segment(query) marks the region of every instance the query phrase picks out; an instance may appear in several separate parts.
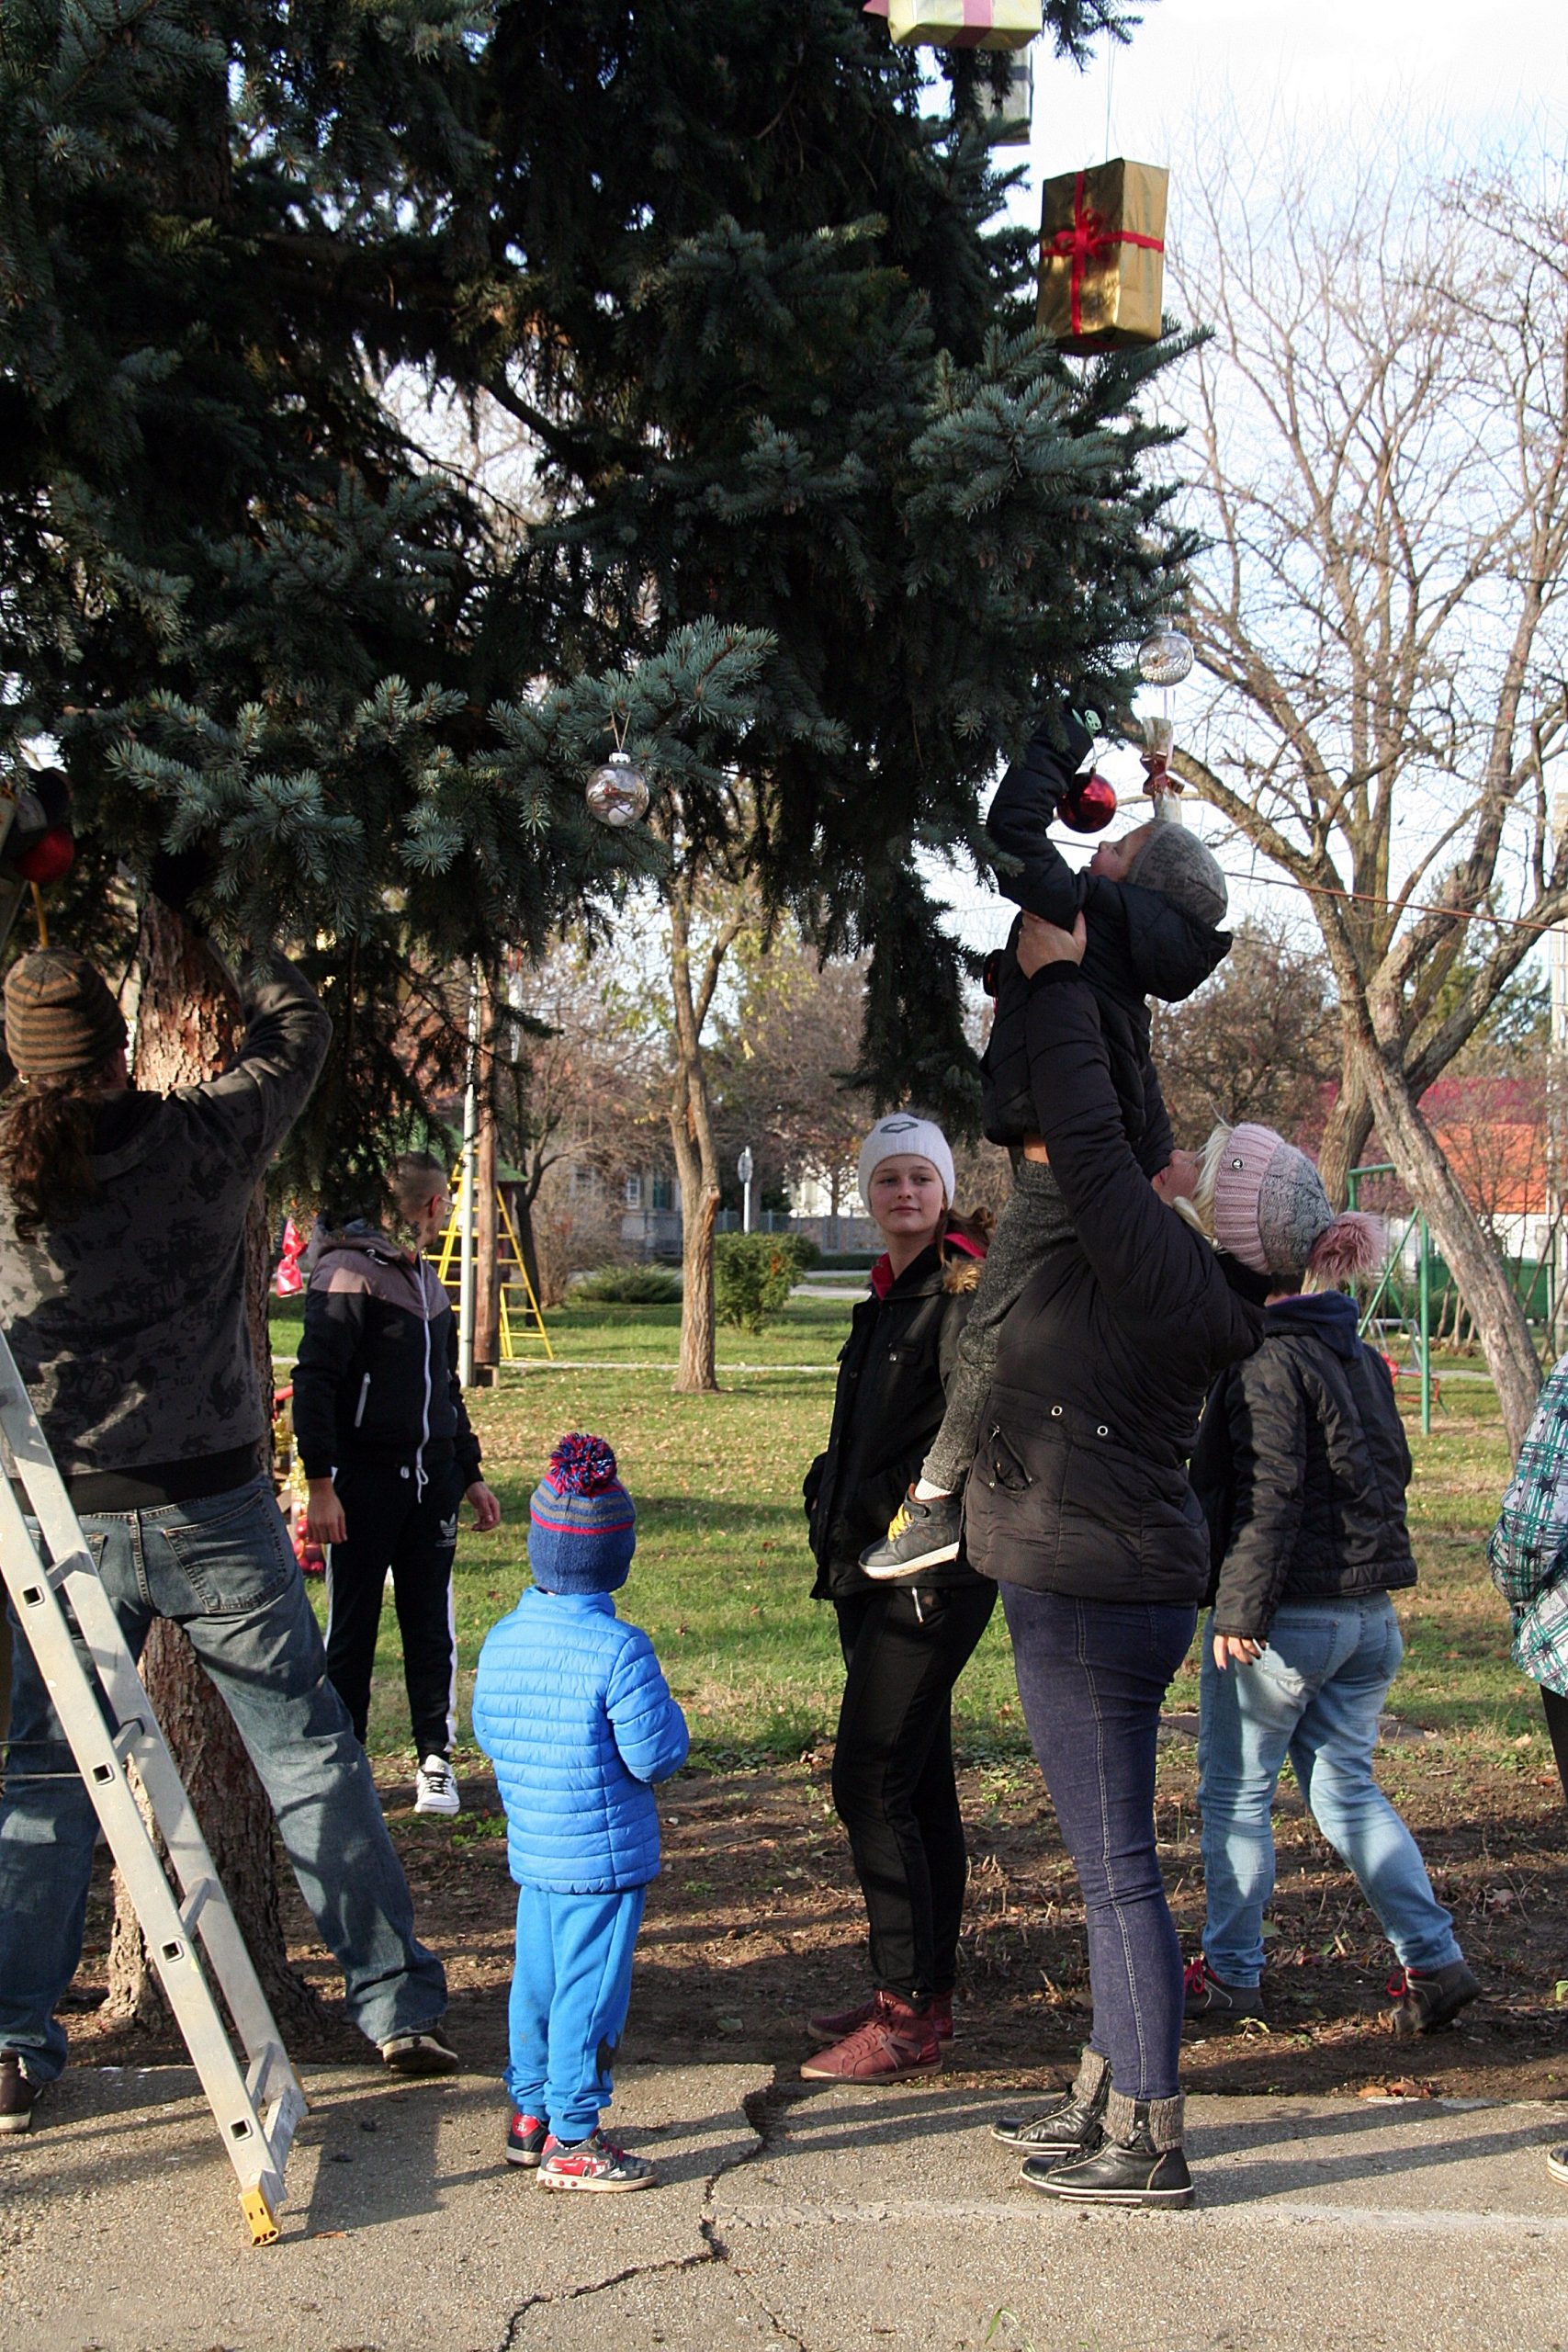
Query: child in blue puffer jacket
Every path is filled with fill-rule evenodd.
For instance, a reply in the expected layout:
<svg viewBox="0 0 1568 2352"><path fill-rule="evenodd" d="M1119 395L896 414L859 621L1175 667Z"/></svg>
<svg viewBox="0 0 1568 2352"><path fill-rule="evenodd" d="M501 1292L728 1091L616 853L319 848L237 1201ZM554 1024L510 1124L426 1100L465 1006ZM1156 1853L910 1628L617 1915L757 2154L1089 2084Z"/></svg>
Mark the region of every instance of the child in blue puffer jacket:
<svg viewBox="0 0 1568 2352"><path fill-rule="evenodd" d="M659 1820L651 1785L677 1771L688 1754L688 1730L645 1632L618 1619L610 1595L626 1582L635 1547L636 1510L604 1440L578 1433L563 1438L531 1500L529 1544L533 1587L487 1636L478 1663L472 1711L475 1736L493 1763L507 1817L509 1866L519 1893L506 2084L513 2104L506 2160L538 2169L540 2188L626 2192L655 2185L655 2167L608 2142L598 2121L612 2095L610 2066L627 2013L633 1954L648 1883L660 1871Z"/></svg>

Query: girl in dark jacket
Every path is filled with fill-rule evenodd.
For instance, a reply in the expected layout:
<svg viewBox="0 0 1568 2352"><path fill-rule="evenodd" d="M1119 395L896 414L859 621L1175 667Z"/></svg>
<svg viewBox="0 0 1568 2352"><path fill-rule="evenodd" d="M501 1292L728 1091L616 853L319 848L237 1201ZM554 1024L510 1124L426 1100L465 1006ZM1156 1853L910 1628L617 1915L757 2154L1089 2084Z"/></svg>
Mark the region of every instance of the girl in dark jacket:
<svg viewBox="0 0 1568 2352"><path fill-rule="evenodd" d="M940 1127L905 1113L879 1121L860 1154L860 1188L888 1247L872 1272L872 1295L856 1306L840 1368L829 1441L805 1480L809 1538L818 1569L813 1597L834 1601L847 1670L833 1764L833 1798L848 1834L869 1917L874 1992L867 2002L809 2020L817 2038L831 2045L801 2070L806 2078L881 2083L938 2069L952 2026L952 2000L967 1858L954 1779L951 1730L951 1691L988 1623L996 1596L963 1555L899 1581L871 1581L860 1568L860 1553L884 1531L939 1425L985 1243L979 1228L951 1215L953 1159Z"/></svg>
<svg viewBox="0 0 1568 2352"><path fill-rule="evenodd" d="M1316 1825L1353 1871L1403 1964L1389 1984L1393 2029L1412 2034L1445 2025L1479 1991L1409 1831L1377 1784L1372 1765L1380 1716L1404 1646L1390 1593L1416 1582L1404 1502L1412 1463L1385 1362L1359 1340L1355 1302L1332 1285L1374 1268L1382 1242L1373 1219L1333 1213L1313 1161L1269 1129L1247 1124L1212 1137L1196 1196L1219 1241L1270 1282L1264 1345L1218 1382L1205 1412L1191 1475L1209 1523L1214 1575L1202 1666L1199 1759L1207 1911L1203 1952L1188 1972L1186 2014L1211 2021L1261 2017L1262 1920L1274 1885L1273 1794L1287 1753Z"/></svg>
<svg viewBox="0 0 1568 2352"><path fill-rule="evenodd" d="M1029 2154L1024 2177L1052 2195L1085 2201L1182 2205L1191 2202L1179 2084L1183 1968L1155 1849L1155 1770L1160 1704L1191 1638L1208 1573L1207 1532L1185 1473L1202 1403L1214 1374L1258 1344L1261 1310L1236 1293L1210 1244L1157 1195L1129 1148L1092 991L1077 969L1084 936L1025 919L1019 962L1032 978L1026 1014L1036 1116L1058 1195L1056 1239L1002 1328L995 1375L967 1494L967 1540L976 1567L1001 1583L1025 1720L1085 1895L1093 2007L1092 2030L1074 2089L1043 2115L998 2122L996 2136Z"/></svg>

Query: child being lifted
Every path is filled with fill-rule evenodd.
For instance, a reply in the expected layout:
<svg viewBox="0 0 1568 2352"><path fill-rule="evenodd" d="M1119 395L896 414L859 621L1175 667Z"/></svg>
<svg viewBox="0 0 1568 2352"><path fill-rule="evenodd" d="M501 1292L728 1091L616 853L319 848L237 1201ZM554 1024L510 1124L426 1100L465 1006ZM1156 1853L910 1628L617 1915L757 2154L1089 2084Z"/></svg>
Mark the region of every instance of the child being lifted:
<svg viewBox="0 0 1568 2352"><path fill-rule="evenodd" d="M1042 718L1022 757L1009 767L990 808L987 830L1010 864L998 873L1000 889L1028 912L1070 932L1081 913L1087 921L1083 974L1093 989L1129 1142L1156 1187L1173 1163L1173 1139L1150 1053L1150 995L1170 1003L1184 1001L1210 976L1229 950L1225 881L1210 850L1184 828L1168 794L1156 797L1152 820L1096 850L1086 871L1071 869L1048 833L1074 776L1093 745L1089 728L1065 706ZM1002 1322L1055 1244L1071 1233L1037 1128L1025 1034L1025 1010L1031 985L1016 961L1021 915L996 963L994 1021L983 1061L983 1125L988 1139L1010 1148L1015 1185L998 1221L962 1339L944 1421L886 1538L862 1554L861 1567L875 1580L910 1576L957 1555L963 1531L963 1486L977 1445Z"/></svg>

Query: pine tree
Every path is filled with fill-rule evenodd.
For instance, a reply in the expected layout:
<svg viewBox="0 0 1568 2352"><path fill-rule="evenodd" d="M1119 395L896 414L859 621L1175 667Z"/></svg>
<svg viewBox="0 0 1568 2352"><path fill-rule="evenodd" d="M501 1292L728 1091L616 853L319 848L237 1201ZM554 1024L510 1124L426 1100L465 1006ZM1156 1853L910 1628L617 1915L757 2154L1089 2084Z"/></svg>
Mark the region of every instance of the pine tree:
<svg viewBox="0 0 1568 2352"><path fill-rule="evenodd" d="M1003 220L1005 189L977 121L984 59L949 51L946 110L921 112L922 53L897 51L852 0L700 0L662 11L592 0L568 9L521 0L499 19L483 129L497 155L488 281L465 307L465 348L446 364L479 383L533 436L549 522L531 533L492 624L547 650L552 674L647 657L671 627L706 615L766 631L775 646L733 754L743 792L676 772L653 746L649 760L676 859L669 888L677 914L711 875L747 878L829 950L870 956L862 1075L881 1104L912 1099L972 1130L978 1086L961 1017L964 960L936 919L920 850L985 854L978 797L1054 686L1124 711L1131 648L1170 594L1186 546L1145 462L1164 438L1138 404L1179 343L1083 366L1048 348L1032 331L1032 243ZM708 1121L691 1073L671 1128L683 1165L688 1317L703 1322L717 1177L705 1152L695 1198L687 1183ZM1061 48L1079 56L1109 12L1062 0L1047 11ZM712 1385L712 1355L685 1348L681 1385Z"/></svg>

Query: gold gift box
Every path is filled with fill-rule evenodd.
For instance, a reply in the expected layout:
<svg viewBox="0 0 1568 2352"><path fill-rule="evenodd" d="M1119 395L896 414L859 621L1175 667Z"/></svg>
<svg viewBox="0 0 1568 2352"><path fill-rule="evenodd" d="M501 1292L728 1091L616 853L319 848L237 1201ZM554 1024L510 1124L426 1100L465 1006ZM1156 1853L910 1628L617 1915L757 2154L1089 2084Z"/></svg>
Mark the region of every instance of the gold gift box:
<svg viewBox="0 0 1568 2352"><path fill-rule="evenodd" d="M1043 32L1043 0L887 0L888 32L895 46L914 43L935 46L1012 50L1023 49Z"/></svg>
<svg viewBox="0 0 1568 2352"><path fill-rule="evenodd" d="M1038 313L1038 326L1067 352L1086 354L1156 342L1162 332L1163 262L1168 174L1164 168L1118 159L1043 182Z"/></svg>

